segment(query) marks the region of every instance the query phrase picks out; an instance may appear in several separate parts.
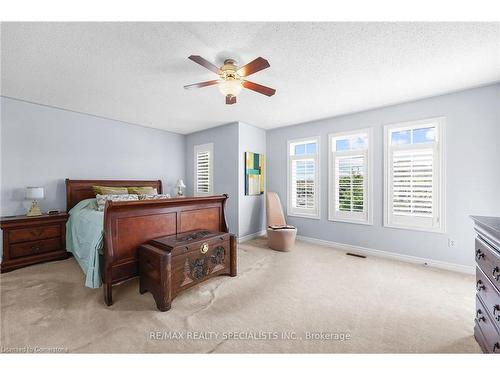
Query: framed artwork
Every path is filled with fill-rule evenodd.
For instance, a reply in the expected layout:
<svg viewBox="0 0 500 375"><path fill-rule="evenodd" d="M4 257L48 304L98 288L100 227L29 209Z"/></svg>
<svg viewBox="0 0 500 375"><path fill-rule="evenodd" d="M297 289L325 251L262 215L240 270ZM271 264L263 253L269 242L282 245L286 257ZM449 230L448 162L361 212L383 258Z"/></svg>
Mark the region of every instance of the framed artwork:
<svg viewBox="0 0 500 375"><path fill-rule="evenodd" d="M264 156L265 155L251 152L245 152L245 195L260 195L264 193L265 182L264 179L264 165L265 163Z"/></svg>

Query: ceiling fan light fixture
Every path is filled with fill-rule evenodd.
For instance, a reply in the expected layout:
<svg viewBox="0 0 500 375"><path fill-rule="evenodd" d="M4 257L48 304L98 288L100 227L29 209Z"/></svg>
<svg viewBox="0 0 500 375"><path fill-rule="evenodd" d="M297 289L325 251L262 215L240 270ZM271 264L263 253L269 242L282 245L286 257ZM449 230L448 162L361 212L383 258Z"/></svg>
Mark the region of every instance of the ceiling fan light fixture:
<svg viewBox="0 0 500 375"><path fill-rule="evenodd" d="M234 96L238 96L242 90L243 86L242 85L242 81L238 79L229 79L227 80L222 80L218 85L220 92L225 96L229 95Z"/></svg>
<svg viewBox="0 0 500 375"><path fill-rule="evenodd" d="M217 85L222 95L224 95L226 105L232 105L237 103L236 98L244 88L251 90L269 97L274 95L276 91L275 89L246 80L246 77L271 66L266 59L259 57L244 66L238 66L234 59L225 59L223 65L219 68L199 55L190 55L189 59L215 73L219 76L219 80L212 80L183 86L185 89L198 88Z"/></svg>

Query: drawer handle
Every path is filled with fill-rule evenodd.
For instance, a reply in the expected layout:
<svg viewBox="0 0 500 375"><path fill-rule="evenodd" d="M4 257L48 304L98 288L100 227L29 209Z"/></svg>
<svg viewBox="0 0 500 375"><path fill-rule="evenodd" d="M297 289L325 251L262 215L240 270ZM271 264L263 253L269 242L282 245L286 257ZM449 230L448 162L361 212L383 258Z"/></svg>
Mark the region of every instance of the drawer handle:
<svg viewBox="0 0 500 375"><path fill-rule="evenodd" d="M481 321L485 321L485 317L484 317L482 312L481 309L478 309L476 313L476 315L475 322L479 324Z"/></svg>
<svg viewBox="0 0 500 375"><path fill-rule="evenodd" d="M493 346L492 352L494 352L492 353L498 352L496 351L500 349L500 343L498 342L496 342Z"/></svg>
<svg viewBox="0 0 500 375"><path fill-rule="evenodd" d="M200 252L203 254L207 253L209 248L209 247L208 243L203 243L200 248Z"/></svg>
<svg viewBox="0 0 500 375"><path fill-rule="evenodd" d="M493 315L496 320L500 322L500 305L495 305L493 308Z"/></svg>
<svg viewBox="0 0 500 375"><path fill-rule="evenodd" d="M40 251L40 247L38 246L32 246L31 249L33 251Z"/></svg>
<svg viewBox="0 0 500 375"><path fill-rule="evenodd" d="M476 252L476 260L478 260L479 262L480 259L485 257L484 253L480 250L482 249L477 249Z"/></svg>
<svg viewBox="0 0 500 375"><path fill-rule="evenodd" d="M492 274L493 278L494 277L496 281L500 281L500 270L498 266L497 266L493 269Z"/></svg>
<svg viewBox="0 0 500 375"><path fill-rule="evenodd" d="M481 280L478 280L476 284L476 289L479 293L482 289L485 289L485 286Z"/></svg>

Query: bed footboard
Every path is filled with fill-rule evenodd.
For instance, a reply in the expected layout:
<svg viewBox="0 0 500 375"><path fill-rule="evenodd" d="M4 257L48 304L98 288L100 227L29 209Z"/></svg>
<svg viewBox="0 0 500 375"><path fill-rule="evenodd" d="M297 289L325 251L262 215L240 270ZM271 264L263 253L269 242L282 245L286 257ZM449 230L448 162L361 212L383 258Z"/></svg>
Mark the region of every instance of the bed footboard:
<svg viewBox="0 0 500 375"><path fill-rule="evenodd" d="M104 238L103 265L102 270L104 299L107 306L112 305L112 285L138 275L138 265L137 248L143 243L157 237L186 232L198 229L206 229L214 231L228 232L224 211L227 194L218 196L179 198L156 200L116 202L107 201L104 213Z"/></svg>

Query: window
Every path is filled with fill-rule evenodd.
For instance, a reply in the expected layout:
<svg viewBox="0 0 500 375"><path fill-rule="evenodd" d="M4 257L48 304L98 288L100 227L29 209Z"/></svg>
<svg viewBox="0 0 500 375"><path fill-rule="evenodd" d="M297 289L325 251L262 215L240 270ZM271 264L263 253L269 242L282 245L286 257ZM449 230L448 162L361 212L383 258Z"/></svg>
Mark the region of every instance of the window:
<svg viewBox="0 0 500 375"><path fill-rule="evenodd" d="M319 218L319 137L290 141L288 143L288 201L287 210L288 215L315 218Z"/></svg>
<svg viewBox="0 0 500 375"><path fill-rule="evenodd" d="M385 126L385 180L384 189L385 199L384 226L440 232L444 232L444 144L443 140L445 122L444 118L439 118Z"/></svg>
<svg viewBox="0 0 500 375"><path fill-rule="evenodd" d="M329 220L366 224L372 224L371 195L371 160L370 153L371 131L368 129L353 132L333 134L329 134Z"/></svg>
<svg viewBox="0 0 500 375"><path fill-rule="evenodd" d="M208 143L194 146L194 195L196 196L209 195L213 194L213 143Z"/></svg>

